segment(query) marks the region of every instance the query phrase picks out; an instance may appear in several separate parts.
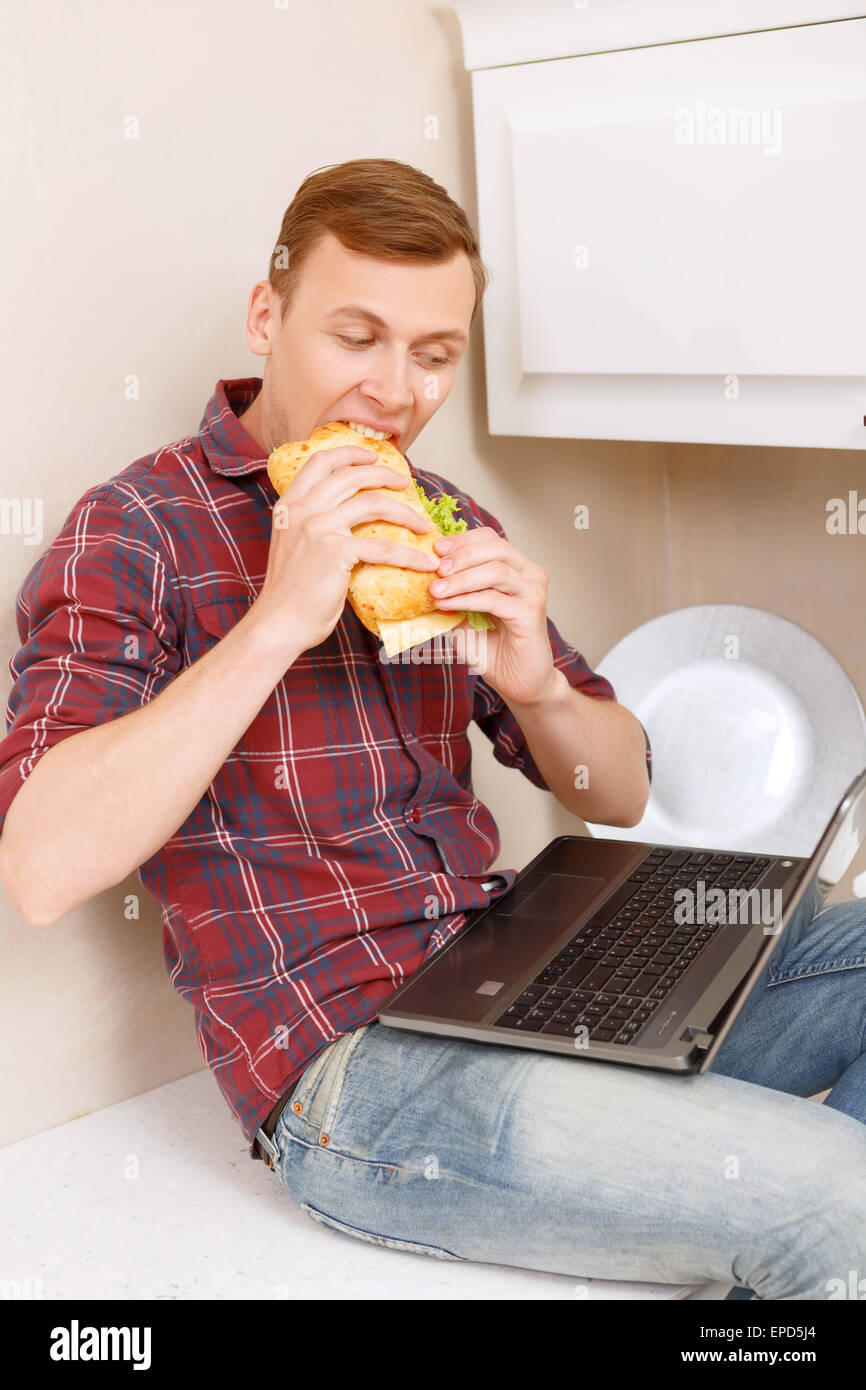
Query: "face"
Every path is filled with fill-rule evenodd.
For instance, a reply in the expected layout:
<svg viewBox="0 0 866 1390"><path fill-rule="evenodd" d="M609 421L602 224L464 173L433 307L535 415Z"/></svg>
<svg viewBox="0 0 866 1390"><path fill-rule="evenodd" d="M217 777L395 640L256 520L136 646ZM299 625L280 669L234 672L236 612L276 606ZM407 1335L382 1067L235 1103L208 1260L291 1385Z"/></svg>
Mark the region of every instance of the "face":
<svg viewBox="0 0 866 1390"><path fill-rule="evenodd" d="M262 390L239 420L267 453L286 441L307 439L316 427L337 419L365 423L394 435L397 447L404 453L449 394L467 342L476 289L468 258L461 250L449 262L434 265L386 261L348 250L329 232L314 248L302 269L293 304L284 324L280 320L280 300L267 280L258 283L251 292L246 339L252 352L265 358Z"/></svg>

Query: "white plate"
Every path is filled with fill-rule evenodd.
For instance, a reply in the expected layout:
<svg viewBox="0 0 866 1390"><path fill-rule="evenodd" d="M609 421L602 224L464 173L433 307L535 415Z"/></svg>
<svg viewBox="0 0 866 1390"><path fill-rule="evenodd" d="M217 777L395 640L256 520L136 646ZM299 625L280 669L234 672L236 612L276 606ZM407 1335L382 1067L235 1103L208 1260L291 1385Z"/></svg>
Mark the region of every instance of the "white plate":
<svg viewBox="0 0 866 1390"><path fill-rule="evenodd" d="M752 606L703 604L675 610L644 624L621 641L595 668L611 682L620 703L629 708L646 728L653 749L653 782L646 812L638 827L624 828L587 823L591 833L603 837L772 854L810 855L849 782L866 764L866 715L849 677L828 650L812 634L776 614Z"/></svg>

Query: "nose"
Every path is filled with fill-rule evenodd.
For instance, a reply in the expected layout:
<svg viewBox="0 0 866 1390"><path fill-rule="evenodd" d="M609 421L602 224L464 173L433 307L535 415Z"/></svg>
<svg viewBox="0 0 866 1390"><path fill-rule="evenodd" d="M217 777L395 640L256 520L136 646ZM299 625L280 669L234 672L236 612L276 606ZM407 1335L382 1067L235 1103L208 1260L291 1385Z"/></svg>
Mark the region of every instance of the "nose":
<svg viewBox="0 0 866 1390"><path fill-rule="evenodd" d="M405 414L413 405L413 395L408 383L406 359L400 349L394 348L390 351L384 350L377 357L375 373L367 378L361 385L361 392L377 405L379 413L389 418Z"/></svg>

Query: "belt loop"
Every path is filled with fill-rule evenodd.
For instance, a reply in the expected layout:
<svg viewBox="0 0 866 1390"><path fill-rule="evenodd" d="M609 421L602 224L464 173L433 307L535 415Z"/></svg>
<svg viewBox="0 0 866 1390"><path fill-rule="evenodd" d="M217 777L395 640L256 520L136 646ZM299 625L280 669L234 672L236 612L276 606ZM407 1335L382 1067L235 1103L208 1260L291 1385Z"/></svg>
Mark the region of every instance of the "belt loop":
<svg viewBox="0 0 866 1390"><path fill-rule="evenodd" d="M494 872L494 874L479 885L483 890L492 891L500 887L507 885L507 880L504 875Z"/></svg>
<svg viewBox="0 0 866 1390"><path fill-rule="evenodd" d="M277 1159L279 1152L269 1137L265 1133L261 1127L257 1130L255 1138L262 1149L266 1152L269 1157L264 1159L266 1166L273 1171L275 1167L275 1160Z"/></svg>

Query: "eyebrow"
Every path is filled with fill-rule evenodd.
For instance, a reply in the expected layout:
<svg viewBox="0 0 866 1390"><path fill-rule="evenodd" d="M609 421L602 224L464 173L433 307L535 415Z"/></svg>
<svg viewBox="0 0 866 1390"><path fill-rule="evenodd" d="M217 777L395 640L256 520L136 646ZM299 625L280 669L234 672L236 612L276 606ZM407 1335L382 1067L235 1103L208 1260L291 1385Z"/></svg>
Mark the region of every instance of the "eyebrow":
<svg viewBox="0 0 866 1390"><path fill-rule="evenodd" d="M379 315L362 305L356 304L347 304L334 309L326 315L326 319L330 320L343 316L362 318L371 324L380 328L387 328L387 324ZM465 345L468 341L466 334L460 329L440 329L421 335L417 341L427 341L431 339L450 339Z"/></svg>

